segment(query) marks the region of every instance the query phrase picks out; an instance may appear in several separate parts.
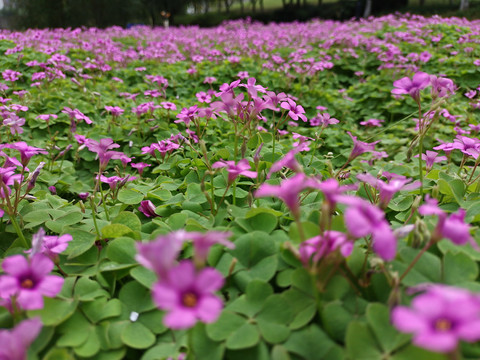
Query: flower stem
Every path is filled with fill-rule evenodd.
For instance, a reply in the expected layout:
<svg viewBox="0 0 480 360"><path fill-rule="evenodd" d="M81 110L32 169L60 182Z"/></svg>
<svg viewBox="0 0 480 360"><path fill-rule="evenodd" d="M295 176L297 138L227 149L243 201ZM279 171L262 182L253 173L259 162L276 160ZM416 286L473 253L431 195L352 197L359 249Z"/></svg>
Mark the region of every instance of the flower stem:
<svg viewBox="0 0 480 360"><path fill-rule="evenodd" d="M100 184L100 190L102 202L102 206L103 205L107 221L110 221L109 213L107 208L105 199L102 187Z"/></svg>
<svg viewBox="0 0 480 360"><path fill-rule="evenodd" d="M98 239L100 239L101 238L100 233L96 219L95 203L94 202L93 196L90 197L90 203L93 217L92 215L92 217L94 224L95 229L97 234Z"/></svg>
<svg viewBox="0 0 480 360"><path fill-rule="evenodd" d="M415 265L423 254L434 244L434 241L430 240L425 246L425 247L421 249L414 259L412 261L404 272L400 277L398 281L400 283L406 276Z"/></svg>
<svg viewBox="0 0 480 360"><path fill-rule="evenodd" d="M419 151L418 164L419 168L420 186L420 195L423 200L423 165L422 161L423 143L423 135L421 135L419 139Z"/></svg>
<svg viewBox="0 0 480 360"><path fill-rule="evenodd" d="M23 246L27 249L31 247L31 246L24 236L22 231L21 231L20 227L17 222L15 217L13 213L12 215L9 214L11 222L18 236L22 243L22 247Z"/></svg>

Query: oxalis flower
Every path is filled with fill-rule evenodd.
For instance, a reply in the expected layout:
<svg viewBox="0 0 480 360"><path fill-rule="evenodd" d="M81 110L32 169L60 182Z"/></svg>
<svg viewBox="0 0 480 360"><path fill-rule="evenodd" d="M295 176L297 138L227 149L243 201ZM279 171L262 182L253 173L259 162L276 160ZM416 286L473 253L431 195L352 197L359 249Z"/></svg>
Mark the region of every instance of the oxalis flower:
<svg viewBox="0 0 480 360"><path fill-rule="evenodd" d="M49 258L42 254L38 253L27 259L21 255L15 255L5 258L2 263L2 268L7 275L0 276L0 297L6 299L13 296L18 307L25 310L31 310L42 309L44 305L43 296L54 297L60 292L64 281L62 277L54 275L47 275L53 270L54 264Z"/></svg>
<svg viewBox="0 0 480 360"><path fill-rule="evenodd" d="M348 208L345 210L344 217L345 224L350 234L356 238L360 238L371 234L373 242L372 245L374 251L383 259L387 261L393 260L396 254L397 240L387 220L383 211L362 198L345 195L341 195L336 198L338 202L347 204Z"/></svg>
<svg viewBox="0 0 480 360"><path fill-rule="evenodd" d="M251 178L256 178L258 174L254 171L250 171L250 165L247 159L241 159L236 165L234 161L227 161L223 160L215 162L211 167L215 169L224 167L227 168L228 174L228 184L232 184L238 176L242 175Z"/></svg>
<svg viewBox="0 0 480 360"><path fill-rule="evenodd" d="M444 353L454 351L460 340L471 342L480 341L480 297L466 290L442 285L435 285L427 288L426 292L416 297L412 302L411 307L399 306L392 311L392 323L399 331L413 333L413 343L418 346L429 350Z"/></svg>
<svg viewBox="0 0 480 360"><path fill-rule="evenodd" d="M23 360L27 359L27 349L39 334L42 327L42 322L37 318L25 320L20 323L14 328L10 330L4 329L0 329L0 359L5 360Z"/></svg>
<svg viewBox="0 0 480 360"><path fill-rule="evenodd" d="M273 196L282 200L290 210L295 218L299 218L300 214L300 206L299 193L308 188L314 188L318 187L318 181L315 179L307 177L304 173L298 173L292 177L285 179L278 185L262 184L256 192L254 197L262 197Z"/></svg>
<svg viewBox="0 0 480 360"><path fill-rule="evenodd" d="M438 201L435 199L427 197L424 204L420 206L418 210L421 215L438 215L438 221L432 236L432 241L439 241L444 237L449 239L454 243L458 245L464 245L468 243L478 251L480 251L480 248L473 238L470 234L470 225L464 221L466 211L461 208L455 213L449 215L438 207Z"/></svg>
<svg viewBox="0 0 480 360"><path fill-rule="evenodd" d="M213 294L223 286L224 280L222 276L216 269L210 268L205 268L197 272L193 263L188 260L183 260L176 266L168 270L164 277L153 286L152 295L155 303L160 309L168 311L163 320L164 325L172 329L188 329L195 325L196 321L201 321L205 323L211 323L217 320L223 307L221 299Z"/></svg>
<svg viewBox="0 0 480 360"><path fill-rule="evenodd" d="M322 234L309 239L300 244L299 252L301 260L304 265L308 265L311 260L315 264L321 259L338 250L343 257L348 257L353 250L353 242L348 240L346 235L340 232L334 231L326 231Z"/></svg>
<svg viewBox="0 0 480 360"><path fill-rule="evenodd" d="M400 79L393 82L393 86L395 87L391 92L396 95L409 94L414 100L418 102L420 97L420 91L430 85L431 80L430 75L424 72L417 72L412 78L406 77Z"/></svg>
<svg viewBox="0 0 480 360"><path fill-rule="evenodd" d="M58 254L62 253L68 247L68 243L73 239L70 234L66 234L59 236L46 236L43 228L40 228L38 232L32 236L32 249L26 252L33 256L38 253L41 253L45 255L53 261L56 262L58 261Z"/></svg>

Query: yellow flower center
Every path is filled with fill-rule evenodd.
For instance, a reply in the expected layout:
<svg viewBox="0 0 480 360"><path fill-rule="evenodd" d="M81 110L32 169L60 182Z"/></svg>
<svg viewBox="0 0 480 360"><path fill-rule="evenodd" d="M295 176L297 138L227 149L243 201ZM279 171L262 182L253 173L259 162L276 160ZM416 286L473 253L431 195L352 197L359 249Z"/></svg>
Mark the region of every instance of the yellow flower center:
<svg viewBox="0 0 480 360"><path fill-rule="evenodd" d="M27 289L31 289L34 285L33 281L32 280L27 278L22 281L20 285L22 286L20 287Z"/></svg>
<svg viewBox="0 0 480 360"><path fill-rule="evenodd" d="M435 326L436 330L443 331L447 331L451 329L452 327L452 323L448 320L444 319L440 319L435 322Z"/></svg>
<svg viewBox="0 0 480 360"><path fill-rule="evenodd" d="M187 293L183 295L183 297L182 302L184 306L189 307L194 307L197 303L197 297L195 294L191 293Z"/></svg>

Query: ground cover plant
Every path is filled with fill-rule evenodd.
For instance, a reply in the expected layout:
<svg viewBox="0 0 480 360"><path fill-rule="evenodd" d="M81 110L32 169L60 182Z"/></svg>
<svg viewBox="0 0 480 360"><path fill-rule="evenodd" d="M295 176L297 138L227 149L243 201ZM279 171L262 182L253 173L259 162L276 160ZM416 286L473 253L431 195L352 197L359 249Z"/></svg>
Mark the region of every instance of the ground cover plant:
<svg viewBox="0 0 480 360"><path fill-rule="evenodd" d="M394 15L357 22L314 21L307 23L261 25L247 21L229 22L215 28L59 29L1 33L2 62L0 144L0 246L2 254L0 281L0 357L8 359L357 359L477 359L480 355L479 235L480 207L479 139L480 23L461 19Z"/></svg>

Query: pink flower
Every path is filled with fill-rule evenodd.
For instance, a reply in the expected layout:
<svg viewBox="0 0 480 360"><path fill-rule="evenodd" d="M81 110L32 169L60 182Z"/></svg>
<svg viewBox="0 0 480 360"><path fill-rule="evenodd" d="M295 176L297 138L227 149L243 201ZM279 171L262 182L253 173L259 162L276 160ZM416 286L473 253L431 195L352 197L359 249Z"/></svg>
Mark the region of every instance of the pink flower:
<svg viewBox="0 0 480 360"><path fill-rule="evenodd" d="M78 195L81 200L86 200L89 196L90 195L89 192L81 192L83 193L79 193Z"/></svg>
<svg viewBox="0 0 480 360"><path fill-rule="evenodd" d="M323 192L325 200L329 203L330 209L334 209L337 202L337 197L340 196L347 191L356 190L358 186L356 184L344 185L340 185L336 179L330 178L318 184L316 188Z"/></svg>
<svg viewBox="0 0 480 360"><path fill-rule="evenodd" d="M232 184L238 176L242 175L251 178L257 178L257 172L248 170L251 168L249 162L245 159L241 159L236 165L234 161L225 161L223 160L215 162L212 166L214 169L226 167L228 174L228 184Z"/></svg>
<svg viewBox="0 0 480 360"><path fill-rule="evenodd" d="M179 120L174 121L175 123L179 123L184 122L186 126L189 126L190 122L193 121L198 112L198 107L199 106L195 105L188 108L183 108L176 116Z"/></svg>
<svg viewBox="0 0 480 360"><path fill-rule="evenodd" d="M381 125L384 121L385 120L375 119L368 119L368 120L360 122L360 126L361 125L369 127L380 127L383 125Z"/></svg>
<svg viewBox="0 0 480 360"><path fill-rule="evenodd" d="M215 244L220 244L232 250L235 247L233 243L227 240L232 234L231 232L209 231L205 233L195 232L191 232L185 233L185 239L192 239L195 252L195 261L199 263L203 263L206 261L210 248Z"/></svg>
<svg viewBox="0 0 480 360"><path fill-rule="evenodd" d="M463 221L466 213L464 209L460 208L457 212L452 214L449 217L443 210L438 207L438 200L428 197L427 197L424 204L420 206L418 210L421 215L438 215L438 221L431 238L437 241L444 237L449 239L454 243L458 245L462 245L469 243L480 252L480 249L478 245L470 234L470 230L471 226Z"/></svg>
<svg viewBox="0 0 480 360"><path fill-rule="evenodd" d="M302 168L295 158L295 153L296 155L299 151L295 147L294 149L289 151L284 157L273 164L272 165L267 176L267 179L269 179L273 173L277 172L283 169L283 167L289 168L291 170L295 172L299 172L303 169Z"/></svg>
<svg viewBox="0 0 480 360"><path fill-rule="evenodd" d="M155 213L156 206L155 208L154 204L149 200L148 200L141 201L140 206L138 209L141 212L147 217L149 218L151 217L155 217L160 216Z"/></svg>
<svg viewBox="0 0 480 360"><path fill-rule="evenodd" d="M330 114L328 113L318 113L316 117L312 118L310 121L310 125L313 126L321 126L325 128L329 125L335 124L339 123L339 120L335 118L331 118Z"/></svg>
<svg viewBox="0 0 480 360"><path fill-rule="evenodd" d="M216 93L215 92L215 96L219 97L224 94L226 93L230 93L233 94L233 89L239 86L239 85L241 81L240 79L235 81L229 84L227 83L222 84L219 88L220 91Z"/></svg>
<svg viewBox="0 0 480 360"><path fill-rule="evenodd" d="M394 81L393 85L395 88L391 92L396 95L405 94L409 94L415 101L419 101L420 91L425 88L430 84L430 75L424 72L416 72L412 79L405 77L401 79Z"/></svg>
<svg viewBox="0 0 480 360"><path fill-rule="evenodd" d="M122 177L115 176L107 177L103 175L100 176L100 181L103 183L108 184L111 190L113 191L117 188L117 184L120 183L120 186L124 184L128 181L132 181L136 179L137 178L129 175L126 175L128 176L122 178Z"/></svg>
<svg viewBox="0 0 480 360"><path fill-rule="evenodd" d="M468 92L464 94L467 98L471 99L476 96L477 92L476 90L472 90L468 91Z"/></svg>
<svg viewBox="0 0 480 360"><path fill-rule="evenodd" d="M353 250L353 242L348 240L346 235L343 233L335 231L325 231L323 234L309 239L301 243L299 249L301 261L307 266L311 260L314 263L316 263L329 254L338 250L343 257L348 257Z"/></svg>
<svg viewBox="0 0 480 360"><path fill-rule="evenodd" d="M177 108L175 104L170 102L161 102L162 107L165 109L169 110L173 110L173 111L177 110Z"/></svg>
<svg viewBox="0 0 480 360"><path fill-rule="evenodd" d="M382 210L363 199L351 196L338 196L336 200L349 206L345 211L344 216L344 220L347 228L350 234L357 238L364 237L368 235L372 235L373 245L373 250L383 259L387 261L393 260L396 253L397 241L388 223Z"/></svg>
<svg viewBox="0 0 480 360"><path fill-rule="evenodd" d="M38 232L32 236L32 249L26 252L30 254L31 257L38 253L44 254L54 262L58 260L58 254L62 253L68 247L68 243L73 239L70 234L66 234L59 236L46 236L43 228L40 228Z"/></svg>
<svg viewBox="0 0 480 360"><path fill-rule="evenodd" d="M214 77L205 77L204 81L202 82L206 84L211 84L216 81L218 80Z"/></svg>
<svg viewBox="0 0 480 360"><path fill-rule="evenodd" d="M79 121L83 120L88 124L92 124L92 122L89 117L84 114L77 109L71 109L68 107L64 107L64 109L60 112L67 114L70 118L73 122L73 120L77 120Z"/></svg>
<svg viewBox="0 0 480 360"><path fill-rule="evenodd" d="M43 115L38 115L36 118L47 122L48 124L51 119L57 119L58 117L57 115L53 114L41 114Z"/></svg>
<svg viewBox="0 0 480 360"><path fill-rule="evenodd" d="M124 113L124 110L121 108L117 106L105 106L105 110L110 113L112 114L112 116L118 117Z"/></svg>
<svg viewBox="0 0 480 360"><path fill-rule="evenodd" d="M187 260L184 260L175 267L169 269L164 278L160 279L153 287L152 294L155 303L160 309L168 311L163 320L165 326L175 330L192 328L198 320L205 323L211 323L216 321L220 314L223 307L221 299L213 294L216 291L220 290L224 282L222 275L216 269L210 268L205 268L197 272L193 263Z"/></svg>
<svg viewBox="0 0 480 360"><path fill-rule="evenodd" d="M10 195L11 191L10 186L15 184L15 182L21 183L22 179L22 178L21 174L15 174L15 170L16 168L17 167L13 166L11 167L0 167L0 199L4 198L8 195ZM5 193L5 190L3 185L6 185L7 193Z"/></svg>
<svg viewBox="0 0 480 360"><path fill-rule="evenodd" d="M26 166L34 155L40 154L44 154L45 156L49 152L43 149L30 146L26 143L22 141L23 142L17 142L9 144L3 145L2 146L6 148L14 149L19 151L21 156L21 162L23 166Z"/></svg>
<svg viewBox="0 0 480 360"><path fill-rule="evenodd" d="M179 230L168 234L159 236L153 241L142 243L137 243L136 247L138 252L135 258L141 265L155 272L160 277L164 277L169 269L173 267L180 252L183 246L187 234L184 230Z"/></svg>
<svg viewBox="0 0 480 360"><path fill-rule="evenodd" d="M146 167L150 167L151 165L151 164L140 162L142 163L130 163L130 166L138 170L139 175L142 176L143 172Z"/></svg>
<svg viewBox="0 0 480 360"><path fill-rule="evenodd" d="M110 150L121 146L115 143L111 138L103 138L98 142L94 140L90 139L86 139L86 145L89 150L98 154L98 158L100 163L100 170L101 172L106 169L108 162L112 159L120 159L121 155L125 155L121 152L115 151Z"/></svg>
<svg viewBox="0 0 480 360"><path fill-rule="evenodd" d="M350 136L354 143L354 146L349 156L348 160L351 161L362 154L366 152L371 152L375 150L375 145L381 141L376 141L372 143L368 143L359 141L356 136L353 136L348 130L347 132L349 136Z"/></svg>
<svg viewBox="0 0 480 360"><path fill-rule="evenodd" d="M196 95L197 98L200 103L210 103L212 98L211 97L210 95L203 91L199 92Z"/></svg>
<svg viewBox="0 0 480 360"><path fill-rule="evenodd" d="M316 180L309 178L303 173L298 173L292 177L285 179L278 185L262 184L256 192L254 197L262 197L273 196L278 198L284 202L297 219L300 215L299 193L308 188L314 188L319 185Z"/></svg>
<svg viewBox="0 0 480 360"><path fill-rule="evenodd" d="M64 281L62 277L48 274L53 270L54 264L47 256L37 253L27 260L23 255L15 255L5 258L2 263L2 268L7 275L0 276L0 295L5 298L6 297L14 296L16 304L22 309L29 310L41 309L44 305L43 296L54 297L60 292Z"/></svg>
<svg viewBox="0 0 480 360"><path fill-rule="evenodd" d="M379 191L379 203L380 207L385 208L393 197L398 191L405 190L412 190L416 189L421 186L419 180L411 183L413 179L409 179L402 176L396 176L390 179L388 183L381 180L368 173L356 175L360 181L367 183Z"/></svg>
<svg viewBox="0 0 480 360"><path fill-rule="evenodd" d="M3 125L9 127L12 135L18 134L22 134L23 133L23 129L22 127L25 123L25 119L21 118L16 115L12 113L10 116L3 121Z"/></svg>
<svg viewBox="0 0 480 360"><path fill-rule="evenodd" d="M19 72L8 69L2 72L2 76L5 81L9 81L14 82L19 79L20 75L21 76L23 75Z"/></svg>
<svg viewBox="0 0 480 360"><path fill-rule="evenodd" d="M434 164L435 163L448 160L446 156L438 156L437 152L426 150L426 154L422 154L422 158L426 163L426 171L429 172L432 168ZM418 154L414 157L418 158Z"/></svg>
<svg viewBox="0 0 480 360"><path fill-rule="evenodd" d="M32 319L28 319L21 322L14 328L9 330L5 329L0 329L0 359L9 360L23 360L27 359L27 350L31 344L39 334L42 327L42 322L37 318Z"/></svg>
<svg viewBox="0 0 480 360"><path fill-rule="evenodd" d="M295 120L302 119L302 121L307 122L307 119L305 115L302 115L306 112L305 111L301 105L297 105L292 99L288 98L286 102L281 102L280 107L286 110L288 110L288 115L291 119Z"/></svg>
<svg viewBox="0 0 480 360"><path fill-rule="evenodd" d="M246 88L249 95L253 98L257 97L257 92L266 93L266 88L260 85L255 85L256 83L256 79L252 77L251 77L247 80L247 84L241 84L238 86L244 87Z"/></svg>
<svg viewBox="0 0 480 360"><path fill-rule="evenodd" d="M480 340L480 301L479 297L463 289L441 285L433 285L424 293L415 297L410 307L398 306L392 310L392 324L400 331L414 334L413 341L415 345L432 351L444 353L453 351L457 348L459 340L474 342Z"/></svg>

